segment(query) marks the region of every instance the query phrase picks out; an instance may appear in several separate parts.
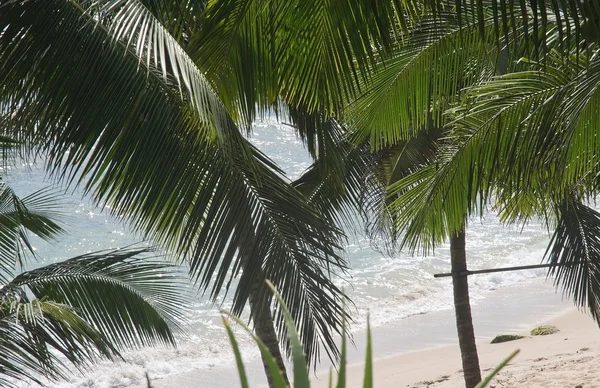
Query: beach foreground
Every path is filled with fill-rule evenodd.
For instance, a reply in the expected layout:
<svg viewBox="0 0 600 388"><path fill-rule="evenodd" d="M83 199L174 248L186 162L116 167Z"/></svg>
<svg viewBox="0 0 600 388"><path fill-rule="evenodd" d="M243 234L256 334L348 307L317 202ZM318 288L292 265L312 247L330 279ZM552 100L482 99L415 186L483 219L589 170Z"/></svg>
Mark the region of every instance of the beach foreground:
<svg viewBox="0 0 600 388"><path fill-rule="evenodd" d="M474 301L472 308L479 353L484 376L515 349L521 349L521 353L503 370L490 387L595 387L600 387L600 329L590 317L574 309L571 301L562 298L551 283L540 278L492 291L483 299ZM461 364L452 305L448 309L413 316L372 328L375 387L382 388L462 387ZM181 388L201 387L206 388L240 387L234 359L225 365L208 369L200 367L188 372L159 377L150 373L154 388L176 387ZM362 387L365 351L365 332L360 330L354 333L355 346L348 347L348 387ZM542 337L534 337L498 344L490 344L491 339L498 334L528 334L530 330L542 324L552 324L561 329L558 333ZM252 345L253 354L243 354L251 388L267 388L264 372L256 350ZM329 365L323 363L312 380L313 388L327 387ZM139 388L146 388L145 379L138 378L138 383L129 386Z"/></svg>
<svg viewBox="0 0 600 388"><path fill-rule="evenodd" d="M561 332L545 336L527 337L519 340L496 344L489 344L490 340L478 341L478 349L483 373L487 374L516 348L521 350L517 357L498 374L489 387L600 387L600 330L590 316L572 308L563 314L548 321L547 324L555 325ZM374 364L374 387L409 387L420 388L425 387L436 388L463 387L459 349L457 344L440 348L403 354L376 360ZM364 365L356 364L348 367L348 387L362 387ZM326 379L323 375L322 378L313 382L313 386L319 388L327 386ZM530 333L522 332L524 336Z"/></svg>

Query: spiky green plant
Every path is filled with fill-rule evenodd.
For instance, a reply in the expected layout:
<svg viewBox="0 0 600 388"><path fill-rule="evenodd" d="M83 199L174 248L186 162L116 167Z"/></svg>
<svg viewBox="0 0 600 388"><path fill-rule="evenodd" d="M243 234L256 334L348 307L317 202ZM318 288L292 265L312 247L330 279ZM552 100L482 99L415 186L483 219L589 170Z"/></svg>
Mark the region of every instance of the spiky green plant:
<svg viewBox="0 0 600 388"><path fill-rule="evenodd" d="M296 325L279 293L271 283L267 281L269 287L274 294L285 316L285 321L288 329L290 345L292 353L293 381L293 388L310 388L310 378L306 360L306 356L299 340ZM227 316L245 330L255 341L264 359L268 361L274 388L288 388L289 386L282 377L282 373L268 349L257 336L253 335L252 331L238 318L224 312ZM227 318L223 317L223 322L233 349L242 388L249 388L249 384L238 343ZM371 332L369 321L367 324L367 346L366 350L363 388L373 388L373 362ZM347 336L346 327L344 324L342 336L341 353L335 388L346 388L346 361ZM518 354L520 350L515 350L494 369L476 388L486 387L496 374ZM329 387L334 387L330 372Z"/></svg>

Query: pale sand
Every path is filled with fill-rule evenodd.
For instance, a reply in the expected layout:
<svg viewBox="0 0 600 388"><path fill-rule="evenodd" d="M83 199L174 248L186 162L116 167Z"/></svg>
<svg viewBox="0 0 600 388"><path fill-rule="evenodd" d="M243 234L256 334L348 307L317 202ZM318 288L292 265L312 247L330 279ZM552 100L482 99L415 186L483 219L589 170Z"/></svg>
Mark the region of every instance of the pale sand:
<svg viewBox="0 0 600 388"><path fill-rule="evenodd" d="M515 349L521 349L520 354L491 382L490 387L579 387L600 387L600 331L597 324L587 315L573 308L567 312L547 322L560 328L560 332L546 336L528 337L520 340L497 344L490 344L488 340L478 342L478 350L482 369L485 375ZM422 387L439 388L463 387L460 356L458 346L454 345L435 349L408 353L375 360L374 365L374 379L375 387ZM348 374L349 388L362 386L364 365L357 364L349 367ZM313 382L313 388L326 387L325 378Z"/></svg>
<svg viewBox="0 0 600 388"><path fill-rule="evenodd" d="M556 294L553 286L542 279L533 280L493 291L482 301L474 301L472 308L476 335L482 368L488 370L496 365L518 347L523 350L489 387L575 387L580 384L584 387L600 387L600 330L593 321L573 308L571 302ZM462 387L461 365L452 306L448 306L447 310L418 315L373 328L374 371L376 388L437 387ZM207 388L240 387L239 379L233 359L229 367L204 368L152 380L155 388ZM365 332L355 332L356 348L349 347L349 387L362 387L365 340ZM554 324L561 330L558 334L491 345L490 340L497 334L519 333L524 334L536 326L547 322ZM246 370L252 388L265 388L266 383L260 360L245 357ZM318 374L319 378L313 378L313 388L321 388L326 386L328 366L322 365ZM145 384L140 384L138 388L145 388Z"/></svg>

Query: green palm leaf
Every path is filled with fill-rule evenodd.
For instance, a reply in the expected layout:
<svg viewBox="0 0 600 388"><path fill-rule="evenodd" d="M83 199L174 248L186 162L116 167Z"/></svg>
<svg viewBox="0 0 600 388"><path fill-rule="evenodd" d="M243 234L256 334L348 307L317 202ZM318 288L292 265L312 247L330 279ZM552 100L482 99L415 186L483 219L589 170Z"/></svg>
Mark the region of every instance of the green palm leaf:
<svg viewBox="0 0 600 388"><path fill-rule="evenodd" d="M20 386L17 381L32 381L43 386L42 377L56 380L66 378L67 361L82 369L100 357L111 359L119 355L116 349L96 330L83 320L67 306L48 301L33 300L31 301L23 300L19 302L5 295L2 299L0 325L0 348L2 352L0 359L0 380L3 386L12 387Z"/></svg>
<svg viewBox="0 0 600 388"><path fill-rule="evenodd" d="M394 208L390 206L393 202L396 196L405 194L410 188L401 189L396 193L389 195L388 188L403 179L436 162L438 157L440 139L446 131L442 129L432 129L428 130L422 129L410 141L398 142L395 146L382 149L374 155L368 167L368 173L369 181L376 182L371 185L372 189L367 191L363 205L365 217L368 221L366 231L373 241L372 245L390 254L398 249L397 244L404 230L398 229L401 225L394 221L396 217Z"/></svg>
<svg viewBox="0 0 600 388"><path fill-rule="evenodd" d="M347 130L333 118L323 123L312 115L307 115L301 119L298 115L294 121L296 125L305 127L299 133L313 133L319 139L314 149L315 161L293 184L321 214L334 221L335 225L344 225L345 230L356 230L357 216L363 211L363 207L366 188L371 186L372 181L368 180L365 174L373 158L367 146L354 147L347 138ZM313 126L313 129L306 129L307 126ZM307 146L312 147L309 139ZM311 135L306 137L311 140Z"/></svg>
<svg viewBox="0 0 600 388"><path fill-rule="evenodd" d="M26 253L35 254L33 248L29 242L29 233L33 233L42 239L49 240L64 232L58 223L61 218L61 212L56 201L56 193L48 189L42 189L22 199L17 196L7 184L0 182L0 264L2 268L0 272L0 280L4 283L13 275L18 266L22 267Z"/></svg>
<svg viewBox="0 0 600 388"><path fill-rule="evenodd" d="M316 0L302 1L260 0L223 0L210 3L202 16L201 31L194 35L191 45L196 53L195 60L215 83L225 101L235 110L240 112L241 121L247 125L252 122L256 114L270 107L276 107L279 97L288 105L314 113L318 109L326 115L325 119L341 108L343 102L357 91L357 80L368 78L367 65L374 64L375 52L380 48L390 47L391 39L390 32L397 29L397 22L406 24L405 8L402 1L387 1L374 3L343 0L327 1Z"/></svg>
<svg viewBox="0 0 600 388"><path fill-rule="evenodd" d="M377 150L408 140L422 128L439 128L444 126L446 121L443 114L460 96L459 92L462 88L490 77L496 69L496 58L498 54L493 35L493 22L486 22L487 40L481 40L473 28L462 27L453 13L445 13L425 18L413 27L406 36L395 42L394 50L388 59L384 57L369 81L364 87L364 93L350 104L346 114L354 135L354 142L359 144L369 139L372 148Z"/></svg>
<svg viewBox="0 0 600 388"><path fill-rule="evenodd" d="M593 0L578 1L574 0L498 0L470 2L463 0L452 2L444 0L428 0L423 2L426 7L435 12L435 10L453 8L459 17L460 24L464 26L473 25L478 27L479 32L482 37L486 36L485 25L488 19L488 11L493 14L496 37L514 42L512 48L517 48L521 43L531 44L534 51L541 53L547 52L546 44L548 43L546 33L555 22L561 29L560 39L568 46L584 41L591 42L597 42L600 37L597 33L600 20L600 6ZM523 37L524 41L519 42L514 40L518 34L516 25L519 18L521 18L525 28Z"/></svg>
<svg viewBox="0 0 600 388"><path fill-rule="evenodd" d="M582 187L590 196L595 190L594 178L598 163L595 150L597 146L595 124L598 120L598 111L595 103L599 95L597 90L600 83L598 61L589 61L579 54L579 64L574 60L566 60L556 52L543 67L535 62L529 65L534 69L506 75L477 87L473 88L470 101L455 111L460 135L473 139L478 137L482 139L478 165L487 179L501 183L504 193L519 193L519 197L507 194L504 212L505 219L512 221L531 213L532 207L525 204L539 202L532 197L558 202L576 187ZM517 204L523 198L523 207Z"/></svg>
<svg viewBox="0 0 600 388"><path fill-rule="evenodd" d="M126 42L129 49L134 50L140 62L145 62L145 66L148 76L158 76L152 71L157 71L162 77L162 81L167 84L175 84L184 101L194 108L201 123L200 128L209 129L215 128L217 133L206 133L206 137L224 138L230 130L236 130L222 104L203 75L180 44L144 5L141 1L131 0L85 0L80 3L90 10L90 15L97 17L99 22L107 29L110 36L117 41ZM155 8L164 9L166 4L159 2L150 2Z"/></svg>
<svg viewBox="0 0 600 388"><path fill-rule="evenodd" d="M42 384L39 380L42 376L53 379L65 378L66 361L80 368L85 368L100 357L111 359L118 355L121 349L160 343L174 345L173 329L177 330L183 319L184 307L187 301L183 288L183 279L174 266L143 256L149 249L130 249L91 253L22 273L0 289L0 355L1 376L35 381Z"/></svg>
<svg viewBox="0 0 600 388"><path fill-rule="evenodd" d="M235 218L227 222L238 224L232 235L233 241L237 246L246 247L252 260L241 275L234 297L233 313L238 314L242 309L249 291L254 285L260 267L266 277L284 291L283 297L301 328L300 336L310 361L316 361L319 357L319 343L324 344L324 349L330 357L335 358L337 350L333 335L341 330L340 316L344 314L343 302L346 298L343 293L330 279L331 271L346 269L345 263L339 255L340 231L332 227L328 221L317 214L314 209L307 206L305 197L283 180L272 169L261 171L262 182L254 182L246 176L245 181L234 180L235 184L229 192L236 190L247 197L248 206L242 201L225 216ZM205 269L211 265L215 266L221 258L215 255L210 246L203 245L203 255L211 259L203 262L196 261L192 268L194 274L202 274L201 285L208 285L210 272ZM239 270L240 261L232 264L233 252L229 249L218 271L212 295L217 296L219 282L225 280L229 266L233 265L234 274ZM283 314L278 310L276 316L276 325L280 332L280 338L285 338L286 332ZM254 238L247 232L250 228L256 231ZM260 220L256 225L252 220ZM206 228L202 233L209 234Z"/></svg>
<svg viewBox="0 0 600 388"><path fill-rule="evenodd" d="M598 229L600 225L600 213L574 199L570 199L564 202L558 209L560 216L560 220L553 235L544 259L555 265L549 269L549 276L554 276L556 285L561 287L565 295L571 297L578 307L587 307L595 320L600 321L600 273L599 269L600 255L600 246L598 240Z"/></svg>
<svg viewBox="0 0 600 388"><path fill-rule="evenodd" d="M390 186L389 201L396 236L404 230L403 243L413 249L421 248L427 252L446 239L448 230L457 230L471 214L480 214L493 197L503 220L508 222L523 221L534 214L550 216L544 209L574 183L570 182L563 185L547 184L560 178L564 158L557 157L569 148L555 146L570 138L561 130L552 131L550 126L560 115L560 101L570 95L565 88L570 82L573 71L553 70L549 65L545 70L511 73L473 87L460 108L451 111L456 119L451 125L456 125L440 143L440 152L433 161Z"/></svg>
<svg viewBox="0 0 600 388"><path fill-rule="evenodd" d="M111 251L86 254L20 274L2 288L5 293L18 288L26 287L38 298L44 298L73 307L80 316L99 330L116 346L120 348L161 343L175 344L170 328L178 328L183 320L183 309L185 298L180 291L183 285L181 275L171 265L139 256L149 251L145 249L125 249L120 251Z"/></svg>
<svg viewBox="0 0 600 388"><path fill-rule="evenodd" d="M213 97L194 95L209 89L192 84L200 77L183 50L174 49L176 41L157 27L149 27L159 22L137 2L106 2L95 5L115 4L111 18L96 17L71 2L52 1L16 1L0 5L0 24L4 29L0 39L0 68L5 76L1 93L6 109L14 113L13 129L28 135L27 140L48 155L46 164L62 178L84 182L98 204L110 204L112 213L127 220L133 229L189 261L192 275L214 297L224 289L228 290L234 278L239 278L234 300L234 312L241 312L256 274L253 270L241 272L238 247L251 246L253 254L250 268L263 271L284 293L296 320L301 321L307 354L318 356L318 342L324 342L328 352L336 353L333 335L340 327L337 317L341 316L343 294L329 278L330 269L345 267L338 251L340 233L310 205L300 193L291 187L277 167L243 138L222 105L210 105L208 118L203 116L199 103L215 101ZM127 36L122 31L134 33L132 43L114 38ZM246 230L254 230L257 243L248 240ZM147 42L173 48L162 50ZM186 78L192 86L188 90Z"/></svg>

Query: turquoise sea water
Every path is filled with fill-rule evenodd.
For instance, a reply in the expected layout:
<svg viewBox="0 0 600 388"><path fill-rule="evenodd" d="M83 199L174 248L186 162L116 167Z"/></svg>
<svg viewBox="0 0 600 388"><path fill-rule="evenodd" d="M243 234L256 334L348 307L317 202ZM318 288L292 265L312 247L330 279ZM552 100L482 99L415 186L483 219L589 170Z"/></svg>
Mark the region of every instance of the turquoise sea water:
<svg viewBox="0 0 600 388"><path fill-rule="evenodd" d="M430 257L417 257L401 254L390 257L373 250L365 237L354 236L346 248L346 257L351 268L350 274L338 281L351 296L356 305L356 328L360 328L369 311L373 327L392 325L409 316L452 309L451 282L447 279L434 279L432 274L449 271L449 248L443 245ZM113 364L101 364L85 376L75 374L70 381L56 384L61 387L120 387L135 386L143 382L144 371L150 371L153 377L159 378L195 370L200 374L231 363L232 355L220 321L219 308L198 296L192 305L186 335L182 336L178 350L158 348L134 350L126 354L127 363ZM106 212L96 208L76 190L63 198L63 209L68 219L67 234L51 245L34 239L35 250L42 260L34 265L60 260L82 253L125 246L139 241L139 237L133 236L121 222L108 216ZM532 223L520 229L503 227L493 214L488 214L481 220L472 220L466 237L470 269L479 269L540 263L549 237L541 224ZM266 121L256 125L252 141L283 168L291 179L297 178L311 163L300 141L290 129L273 121ZM490 292L502 287L545 275L544 269L476 276L471 279L471 296L474 304L485 304ZM19 166L8 173L7 181L19 195L25 195L50 184L42 170L34 166ZM257 352L249 341L241 337L242 345L248 358L257 357ZM228 306L225 299L222 306Z"/></svg>

